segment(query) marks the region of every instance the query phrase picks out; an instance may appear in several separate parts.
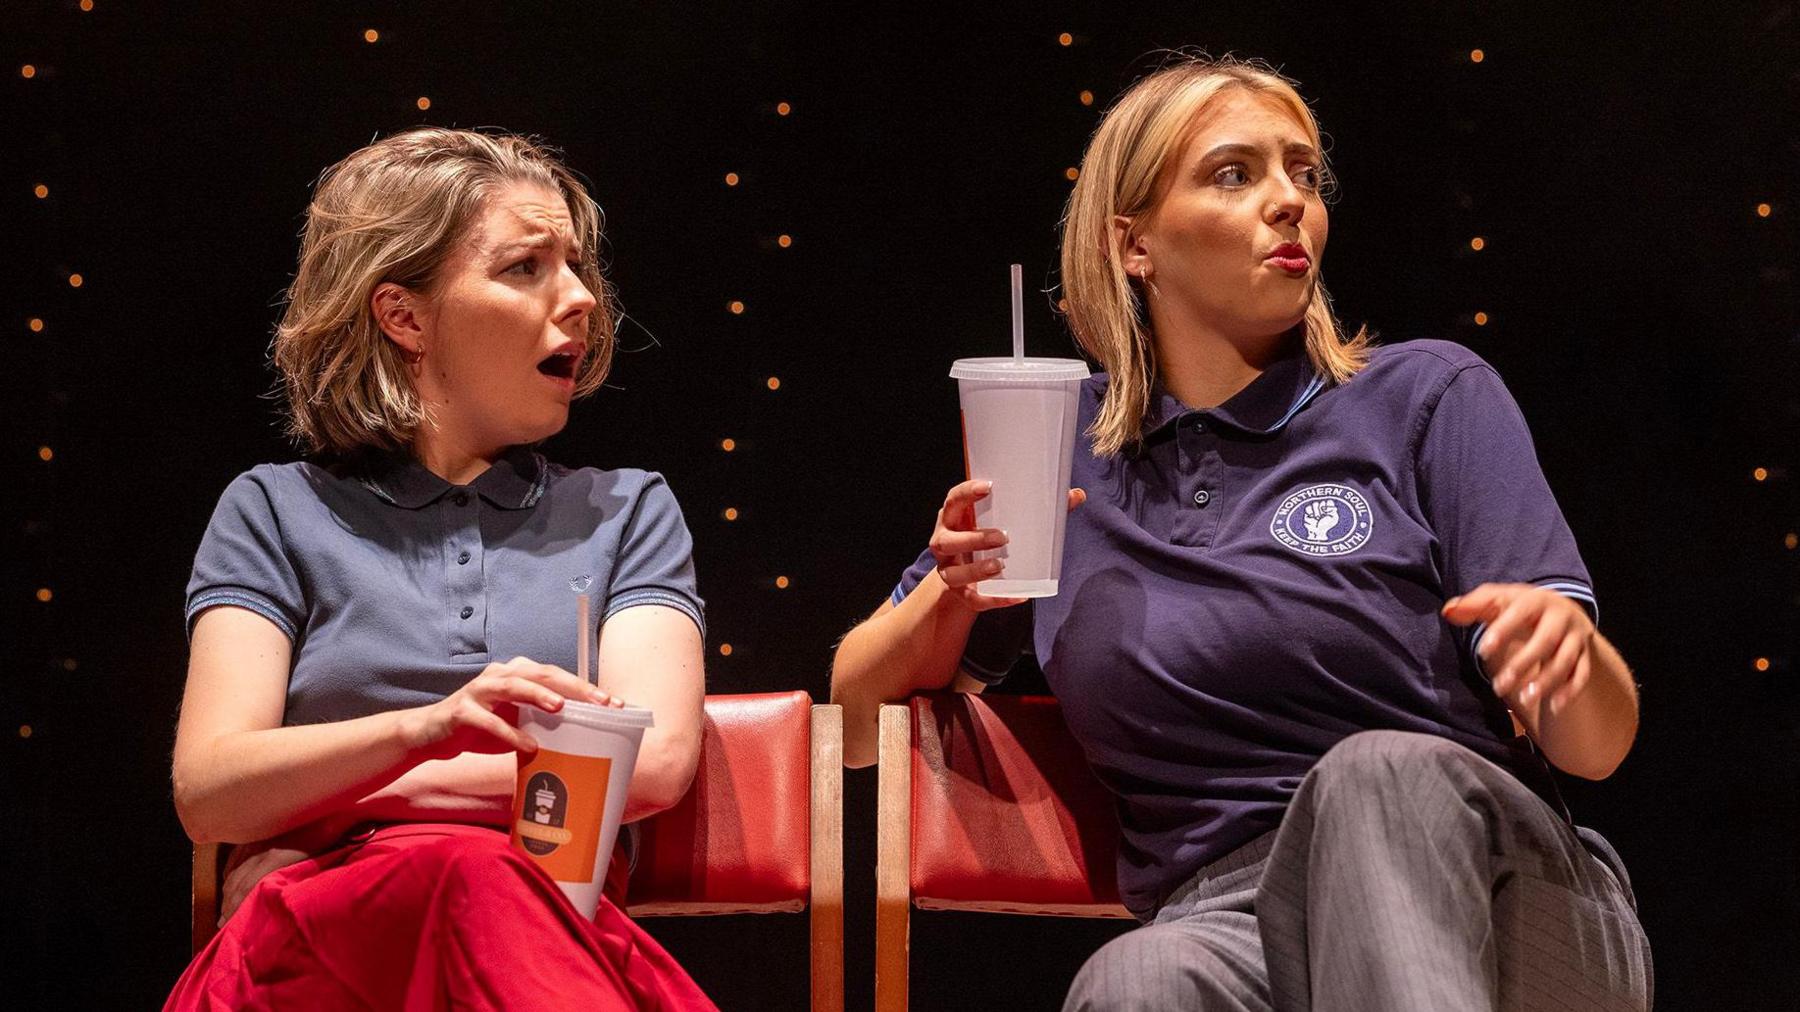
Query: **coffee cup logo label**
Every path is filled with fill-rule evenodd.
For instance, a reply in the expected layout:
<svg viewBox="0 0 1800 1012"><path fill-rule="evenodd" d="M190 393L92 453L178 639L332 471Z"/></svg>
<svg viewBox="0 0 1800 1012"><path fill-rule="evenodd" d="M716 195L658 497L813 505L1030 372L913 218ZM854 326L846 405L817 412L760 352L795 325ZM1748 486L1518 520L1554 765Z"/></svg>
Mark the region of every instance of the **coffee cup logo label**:
<svg viewBox="0 0 1800 1012"><path fill-rule="evenodd" d="M516 827L524 849L531 854L542 856L551 854L559 847L569 842L571 835L565 827L569 796L567 786L554 774L546 771L534 774L526 783L524 809Z"/></svg>
<svg viewBox="0 0 1800 1012"><path fill-rule="evenodd" d="M541 749L520 767L511 831L512 842L528 854L558 882L591 882L596 863L596 852L603 822L612 765L611 758L567 754Z"/></svg>

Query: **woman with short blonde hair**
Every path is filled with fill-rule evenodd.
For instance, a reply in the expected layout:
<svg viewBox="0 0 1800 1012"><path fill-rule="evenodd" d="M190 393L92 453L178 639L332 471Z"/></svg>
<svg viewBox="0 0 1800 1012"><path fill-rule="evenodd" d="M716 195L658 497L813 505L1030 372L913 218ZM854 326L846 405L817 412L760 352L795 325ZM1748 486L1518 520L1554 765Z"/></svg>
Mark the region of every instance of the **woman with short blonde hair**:
<svg viewBox="0 0 1800 1012"><path fill-rule="evenodd" d="M672 958L623 914L625 856L614 855L597 915L584 918L542 868L508 842L518 760L538 746L514 721L523 706L558 712L567 700L652 709L624 806L628 823L677 803L699 761L703 619L683 515L660 474L634 469L562 468L534 448L566 425L572 400L598 389L613 354L614 310L599 265L601 212L555 152L523 136L421 128L374 142L323 173L309 208L298 268L274 343L292 433L309 459L251 468L226 487L198 550L185 608L192 650L173 759L174 804L195 843L229 843L220 930L178 982L168 1008L713 1007ZM595 683L571 675L582 638L597 636ZM578 628L574 589L599 600L591 628Z"/></svg>
<svg viewBox="0 0 1800 1012"><path fill-rule="evenodd" d="M1001 680L1021 652L1033 652L1095 774L1118 798L1120 899L1146 925L1103 946L1074 979L1066 1009L1365 1009L1386 1012L1545 1008L1648 1009L1651 961L1622 862L1599 835L1570 823L1550 769L1603 779L1625 758L1637 730L1636 688L1622 658L1594 626L1598 612L1585 564L1538 466L1524 419L1494 370L1465 348L1433 339L1372 347L1364 331L1345 337L1321 283L1329 180L1318 126L1291 84L1266 66L1183 57L1132 86L1105 115L1084 157L1067 212L1062 257L1067 313L1078 341L1107 371L1084 382L1058 593L1028 602L979 593L1005 566L1006 531L976 528L974 504L993 490L974 479L949 490L926 548L880 607L839 645L831 697L845 706L845 755L853 766L873 761L878 705L927 688L978 691Z"/></svg>

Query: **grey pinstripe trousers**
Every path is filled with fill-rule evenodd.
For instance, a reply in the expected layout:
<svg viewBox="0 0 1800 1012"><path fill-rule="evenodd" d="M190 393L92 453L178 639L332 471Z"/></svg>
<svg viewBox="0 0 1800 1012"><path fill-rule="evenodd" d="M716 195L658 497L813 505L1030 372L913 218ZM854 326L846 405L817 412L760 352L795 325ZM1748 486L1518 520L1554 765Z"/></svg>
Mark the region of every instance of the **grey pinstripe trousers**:
<svg viewBox="0 0 1800 1012"><path fill-rule="evenodd" d="M1071 988L1064 1010L1150 1009L1427 1012L1474 1010L1648 1010L1652 1001L1652 962L1625 870L1608 843L1590 830L1572 828L1514 777L1463 747L1431 735L1379 731L1354 734L1327 753L1302 782L1279 828L1205 868L1163 905L1149 924L1111 941L1087 961Z"/></svg>

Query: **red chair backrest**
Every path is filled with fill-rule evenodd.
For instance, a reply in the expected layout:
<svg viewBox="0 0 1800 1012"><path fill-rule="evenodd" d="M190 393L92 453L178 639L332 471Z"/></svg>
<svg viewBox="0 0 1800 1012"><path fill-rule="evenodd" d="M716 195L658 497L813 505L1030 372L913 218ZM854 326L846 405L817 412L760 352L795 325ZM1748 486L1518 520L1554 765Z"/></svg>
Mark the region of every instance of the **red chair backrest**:
<svg viewBox="0 0 1800 1012"><path fill-rule="evenodd" d="M796 912L806 908L810 883L811 697L799 692L707 697L701 760L692 788L678 805L641 824L637 862L630 879L627 907L634 914L670 915L745 912Z"/></svg>
<svg viewBox="0 0 1800 1012"><path fill-rule="evenodd" d="M1080 916L1124 916L1116 887L1117 818L1112 795L1095 779L1054 698L930 693L909 700L912 729L911 893L916 907Z"/></svg>

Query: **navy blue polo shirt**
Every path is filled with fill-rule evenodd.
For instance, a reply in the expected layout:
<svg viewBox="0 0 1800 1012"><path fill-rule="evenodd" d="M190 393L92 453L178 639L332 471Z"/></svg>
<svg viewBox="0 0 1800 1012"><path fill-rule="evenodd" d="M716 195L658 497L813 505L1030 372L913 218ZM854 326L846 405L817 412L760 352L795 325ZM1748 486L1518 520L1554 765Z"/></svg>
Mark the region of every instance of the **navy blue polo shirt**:
<svg viewBox="0 0 1800 1012"><path fill-rule="evenodd" d="M703 629L703 601L697 596L690 536L677 503L660 474L638 470L566 469L525 448L515 448L466 486L453 486L410 458L363 471L330 470L309 462L258 466L233 480L221 497L198 551L187 594L188 630L202 611L221 604L247 608L268 618L294 642L284 724L337 721L437 701L459 688L489 663L519 656L576 670L578 591L592 594L591 618L597 625L627 607L656 604L680 610Z"/></svg>
<svg viewBox="0 0 1800 1012"><path fill-rule="evenodd" d="M1480 634L1445 623L1438 612L1445 600L1489 581L1550 585L1597 612L1586 567L1541 471L1525 421L1495 370L1467 349L1442 341L1376 347L1367 368L1342 386L1321 381L1297 347L1224 405L1192 411L1164 391L1154 396L1140 448L1097 458L1084 438L1075 453L1071 479L1089 498L1068 520L1059 595L979 616L964 655L964 671L997 682L1023 649L1033 650L1097 776L1117 794L1123 831L1118 880L1126 907L1143 916L1203 866L1276 826L1304 774L1335 743L1358 730L1393 729L1438 735L1463 745L1510 771L1560 811L1562 806L1547 766L1513 727L1471 651ZM1084 384L1077 426L1085 433L1108 381L1102 373ZM901 601L933 567L929 551L903 576L892 597Z"/></svg>

